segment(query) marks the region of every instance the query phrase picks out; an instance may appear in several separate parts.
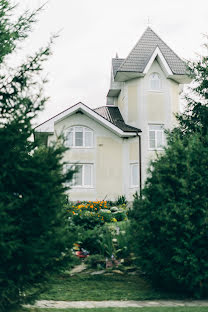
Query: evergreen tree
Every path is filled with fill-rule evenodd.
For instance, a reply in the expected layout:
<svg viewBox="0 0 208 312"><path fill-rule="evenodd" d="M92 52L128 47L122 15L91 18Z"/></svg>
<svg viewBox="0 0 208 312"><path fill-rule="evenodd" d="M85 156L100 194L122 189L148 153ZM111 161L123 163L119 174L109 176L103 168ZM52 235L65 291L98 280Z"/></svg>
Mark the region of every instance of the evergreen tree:
<svg viewBox="0 0 208 312"><path fill-rule="evenodd" d="M51 273L61 270L68 263L68 251L71 246L70 234L65 217L64 205L66 200L64 183L72 178L72 171L63 174L63 164L62 159L65 148L60 144L49 147L38 147L31 140L33 132L31 123L33 119L42 108L46 100L43 94L40 76L43 62L50 54L50 43L46 48L42 49L18 68L14 69L7 66L7 56L13 53L21 41L27 37L35 20L36 13L26 12L15 21L12 15L14 8L10 1L0 0L0 38L1 42L0 57L0 79L1 83L0 94L0 198L0 311L8 311L12 306L22 302L34 295L39 288L39 284L46 280Z"/></svg>
<svg viewBox="0 0 208 312"><path fill-rule="evenodd" d="M173 289L197 297L208 296L208 251L207 247L208 231L208 129L208 58L207 56L198 61L190 63L189 69L194 80L194 88L190 95L186 97L188 102L186 111L178 116L179 126L167 135L167 146L164 151L151 165L146 183L140 198L135 198L132 215L133 235L135 242L135 250L138 256L138 263L141 268L155 285L159 285L167 289Z"/></svg>
<svg viewBox="0 0 208 312"><path fill-rule="evenodd" d="M207 52L207 54L199 57L198 60L188 63L189 70L190 76L193 80L193 85L189 89L189 93L185 95L186 103L186 108L183 114L178 114L177 117L180 125L180 129L183 134L188 134L197 132L201 134L202 137L208 133L208 73L208 44L206 43L203 45Z"/></svg>

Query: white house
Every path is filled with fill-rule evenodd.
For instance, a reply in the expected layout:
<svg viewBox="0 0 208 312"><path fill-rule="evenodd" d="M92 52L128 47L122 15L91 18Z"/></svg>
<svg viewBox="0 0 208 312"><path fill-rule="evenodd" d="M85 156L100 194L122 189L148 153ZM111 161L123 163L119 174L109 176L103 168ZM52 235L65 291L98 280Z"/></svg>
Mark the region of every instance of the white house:
<svg viewBox="0 0 208 312"><path fill-rule="evenodd" d="M146 172L149 162L154 156L156 151L162 151L165 143L164 128L170 128L174 125L175 119L174 114L179 111L179 95L185 83L189 83L190 79L186 73L186 65L163 41L149 26L127 57L123 59L117 57L112 59L111 82L107 97L107 105L93 109L82 103L78 103L39 125L35 130L35 137L40 139L46 144L51 144L63 132L66 139L65 143L70 149L65 153L64 160L70 166L78 164L79 171L76 175L69 193L71 200L115 199L120 195L124 195L130 200L133 194L140 189L146 177Z"/></svg>

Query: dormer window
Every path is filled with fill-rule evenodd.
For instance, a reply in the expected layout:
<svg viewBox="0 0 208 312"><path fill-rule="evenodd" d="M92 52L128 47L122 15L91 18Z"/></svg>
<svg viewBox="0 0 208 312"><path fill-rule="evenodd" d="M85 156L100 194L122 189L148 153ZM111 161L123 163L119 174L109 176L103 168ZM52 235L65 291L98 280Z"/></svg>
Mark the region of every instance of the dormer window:
<svg viewBox="0 0 208 312"><path fill-rule="evenodd" d="M150 90L153 91L160 91L161 89L161 79L159 74L157 73L152 73L150 76Z"/></svg>
<svg viewBox="0 0 208 312"><path fill-rule="evenodd" d="M70 128L66 130L65 144L67 147L78 148L89 148L93 147L93 131L90 129L86 127L80 126L75 126Z"/></svg>

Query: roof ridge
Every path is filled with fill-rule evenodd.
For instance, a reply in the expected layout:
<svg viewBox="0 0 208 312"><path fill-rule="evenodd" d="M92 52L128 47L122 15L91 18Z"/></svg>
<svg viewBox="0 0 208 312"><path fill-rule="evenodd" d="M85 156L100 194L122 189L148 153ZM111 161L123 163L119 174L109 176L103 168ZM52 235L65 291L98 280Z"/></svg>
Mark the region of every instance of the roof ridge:
<svg viewBox="0 0 208 312"><path fill-rule="evenodd" d="M79 104L82 104L86 106L83 102L80 101L78 102L75 104L74 104L66 109L55 115L51 117L45 121L38 125L33 129L36 129L38 127L51 120L63 113L70 109L72 107Z"/></svg>
<svg viewBox="0 0 208 312"><path fill-rule="evenodd" d="M158 35L153 29L149 27L150 30L164 43L175 55L176 56L182 61L184 61L176 54L178 53L175 53L173 49Z"/></svg>
<svg viewBox="0 0 208 312"><path fill-rule="evenodd" d="M174 74L185 74L185 61L177 55L171 47L155 32L152 28L148 26L142 34L141 36L122 63L120 65L116 71L114 75L118 72L126 71L143 73L145 67L144 64L148 65L148 60L150 60L151 56L154 52L157 47L159 48L169 66ZM151 44L147 43L150 42Z"/></svg>
<svg viewBox="0 0 208 312"><path fill-rule="evenodd" d="M129 53L122 63L119 67L117 71L118 72L120 68L124 65L130 55L137 45L141 40L145 33L147 32L148 28L152 29L148 26L142 34L141 36L134 46Z"/></svg>

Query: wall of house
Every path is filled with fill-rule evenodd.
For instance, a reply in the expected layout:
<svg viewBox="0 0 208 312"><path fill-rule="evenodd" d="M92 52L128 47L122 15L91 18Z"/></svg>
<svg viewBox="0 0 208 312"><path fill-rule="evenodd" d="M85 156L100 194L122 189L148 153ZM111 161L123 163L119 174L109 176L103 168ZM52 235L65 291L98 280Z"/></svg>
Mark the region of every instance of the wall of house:
<svg viewBox="0 0 208 312"><path fill-rule="evenodd" d="M155 60L150 68L148 72L142 80L142 84L143 94L140 95L139 116L139 124L141 125L142 135L142 168L143 184L145 180L147 175L147 168L149 167L150 161L156 157L156 152L161 154L161 150L154 151L149 148L149 136L148 134L149 124L159 124L163 125L165 129L169 129L172 127L174 118L174 113L179 110L179 84L167 78L160 66L158 62ZM159 73L162 80L162 87L160 91L150 91L150 75L155 72Z"/></svg>
<svg viewBox="0 0 208 312"><path fill-rule="evenodd" d="M124 120L128 119L127 118L128 112L128 106L126 104L127 98L127 94L128 90L125 83L123 83L121 91L117 99L116 101L115 99L115 105L118 106L119 109Z"/></svg>
<svg viewBox="0 0 208 312"><path fill-rule="evenodd" d="M145 182L147 168L151 160L156 157L156 152L149 149L148 124L162 124L166 128L171 128L176 121L174 115L175 113L179 111L179 84L170 79L167 79L165 74L156 59L155 60L146 75L141 78L136 78L125 82L118 98L118 106L126 123L141 129L142 131L141 137L142 149L142 181ZM160 91L150 91L150 75L155 72L159 73L162 80L162 87ZM162 151L158 151L159 154Z"/></svg>
<svg viewBox="0 0 208 312"><path fill-rule="evenodd" d="M131 161L138 162L138 138L134 138L124 139L115 134L97 122L93 120L84 114L78 113L70 116L56 123L54 127L55 131L53 136L49 136L48 143L49 144L68 128L72 126L83 126L88 127L94 131L94 148L72 148L65 152L64 158L63 160L68 163L79 163L84 164L86 163L93 164L93 188L73 188L68 191L71 200L75 201L78 200L88 200L105 199L115 200L121 195L126 195L127 198L136 191L130 188L130 175L129 168Z"/></svg>
<svg viewBox="0 0 208 312"><path fill-rule="evenodd" d="M136 125L138 121L138 85L139 79L133 79L128 82L127 81L128 94L127 92L128 100L128 116L127 121L128 119L128 124Z"/></svg>

